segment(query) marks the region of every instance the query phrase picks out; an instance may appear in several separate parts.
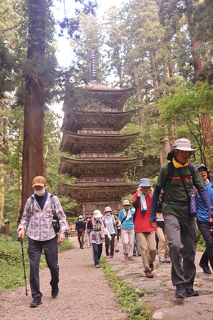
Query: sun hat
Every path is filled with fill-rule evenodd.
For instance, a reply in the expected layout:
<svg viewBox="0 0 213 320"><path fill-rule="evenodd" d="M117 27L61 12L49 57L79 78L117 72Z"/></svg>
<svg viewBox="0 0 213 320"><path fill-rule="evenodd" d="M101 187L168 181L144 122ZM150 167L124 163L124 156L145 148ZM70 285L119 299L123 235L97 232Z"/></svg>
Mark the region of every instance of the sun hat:
<svg viewBox="0 0 213 320"><path fill-rule="evenodd" d="M37 176L33 179L32 183L32 187L36 186L40 186L44 187L46 183L46 179L42 176Z"/></svg>
<svg viewBox="0 0 213 320"><path fill-rule="evenodd" d="M94 210L93 215L94 219L97 219L103 217L103 215L102 215L100 210Z"/></svg>
<svg viewBox="0 0 213 320"><path fill-rule="evenodd" d="M204 168L207 172L210 172L209 168L208 170L207 167L202 163L198 164L197 163L196 167L199 171L200 168Z"/></svg>
<svg viewBox="0 0 213 320"><path fill-rule="evenodd" d="M130 206L131 205L129 201L130 200L123 200L123 205L122 203L123 206L128 205Z"/></svg>
<svg viewBox="0 0 213 320"><path fill-rule="evenodd" d="M141 179L140 179L139 183L139 187L151 187L150 180L147 178L143 178Z"/></svg>
<svg viewBox="0 0 213 320"><path fill-rule="evenodd" d="M105 206L104 213L108 212L112 212L112 210L110 206L107 206L106 208Z"/></svg>
<svg viewBox="0 0 213 320"><path fill-rule="evenodd" d="M180 138L175 141L174 145L170 151L171 154L171 152L173 153L175 149L183 151L189 151L194 154L196 150L191 148L191 144L190 140L184 138Z"/></svg>
<svg viewBox="0 0 213 320"><path fill-rule="evenodd" d="M82 219L83 218L82 215L79 215L79 219Z"/></svg>

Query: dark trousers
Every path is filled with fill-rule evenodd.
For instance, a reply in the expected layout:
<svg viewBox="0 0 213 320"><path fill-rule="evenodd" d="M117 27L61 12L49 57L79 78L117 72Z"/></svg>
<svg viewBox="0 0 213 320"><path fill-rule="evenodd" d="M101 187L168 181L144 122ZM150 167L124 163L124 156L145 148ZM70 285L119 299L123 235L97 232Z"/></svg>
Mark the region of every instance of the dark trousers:
<svg viewBox="0 0 213 320"><path fill-rule="evenodd" d="M103 247L102 243L100 244L92 243L93 251L93 257L95 265L95 266L98 265L99 265L99 261L102 253L102 245Z"/></svg>
<svg viewBox="0 0 213 320"><path fill-rule="evenodd" d="M110 249L110 256L113 256L114 254L114 244L115 234L111 234L111 239L110 241L107 235L105 235L105 242L106 254L109 255L109 247Z"/></svg>
<svg viewBox="0 0 213 320"><path fill-rule="evenodd" d="M80 246L80 248L83 248L84 244L84 237L85 231L81 231L79 232L78 230L78 239Z"/></svg>
<svg viewBox="0 0 213 320"><path fill-rule="evenodd" d="M205 265L208 266L208 261L210 261L211 268L213 269L213 236L211 233L210 235L209 227L209 223L197 219L197 223L198 227L202 234L205 242L206 244L206 249L201 258L200 263Z"/></svg>
<svg viewBox="0 0 213 320"><path fill-rule="evenodd" d="M171 214L164 214L165 228L166 228L168 244L169 244L169 255L171 260L172 266L172 282L175 286L180 284L184 284L189 289L193 288L193 285L196 272L195 262L194 264L196 249L196 226L194 217L188 218L178 218ZM181 263L183 258L183 264Z"/></svg>
<svg viewBox="0 0 213 320"><path fill-rule="evenodd" d="M117 239L119 243L119 238L121 234L121 229L117 229Z"/></svg>
<svg viewBox="0 0 213 320"><path fill-rule="evenodd" d="M32 296L34 298L40 298L42 297L42 293L40 292L39 277L39 266L42 249L44 249L46 261L49 268L50 269L51 277L50 285L53 286L57 285L59 281L59 277L58 254L58 250L57 241L58 237L56 235L56 237L50 240L44 241L37 241L29 238L28 251L28 253L30 261L30 284Z"/></svg>

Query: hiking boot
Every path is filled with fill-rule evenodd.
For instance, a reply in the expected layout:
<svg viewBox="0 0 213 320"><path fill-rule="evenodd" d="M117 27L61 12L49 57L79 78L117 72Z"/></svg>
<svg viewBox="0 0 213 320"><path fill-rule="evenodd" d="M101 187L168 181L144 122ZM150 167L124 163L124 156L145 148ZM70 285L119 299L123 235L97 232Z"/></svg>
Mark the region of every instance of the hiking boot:
<svg viewBox="0 0 213 320"><path fill-rule="evenodd" d="M168 255L166 255L165 258L165 263L171 263L171 261Z"/></svg>
<svg viewBox="0 0 213 320"><path fill-rule="evenodd" d="M117 250L116 248L115 252L119 252L118 248Z"/></svg>
<svg viewBox="0 0 213 320"><path fill-rule="evenodd" d="M98 263L95 267L98 268L100 267Z"/></svg>
<svg viewBox="0 0 213 320"><path fill-rule="evenodd" d="M136 252L133 252L133 256L136 256Z"/></svg>
<svg viewBox="0 0 213 320"><path fill-rule="evenodd" d="M107 251L106 256L109 256L109 253Z"/></svg>
<svg viewBox="0 0 213 320"><path fill-rule="evenodd" d="M186 293L185 286L181 284L176 286L175 298L180 298L182 299L186 297Z"/></svg>
<svg viewBox="0 0 213 320"><path fill-rule="evenodd" d="M159 257L159 263L165 263L166 262L165 258L161 258L161 260Z"/></svg>
<svg viewBox="0 0 213 320"><path fill-rule="evenodd" d="M124 254L124 258L127 259L128 259L128 254Z"/></svg>
<svg viewBox="0 0 213 320"><path fill-rule="evenodd" d="M204 270L202 271L206 274L212 274L212 273L208 265L207 265L200 263L199 266Z"/></svg>
<svg viewBox="0 0 213 320"><path fill-rule="evenodd" d="M199 295L198 291L196 291L192 288L185 288L186 292L186 297L199 296Z"/></svg>
<svg viewBox="0 0 213 320"><path fill-rule="evenodd" d="M141 253L138 253L138 256L141 256Z"/></svg>
<svg viewBox="0 0 213 320"><path fill-rule="evenodd" d="M130 260L134 260L133 257L129 257L128 259Z"/></svg>
<svg viewBox="0 0 213 320"><path fill-rule="evenodd" d="M154 269L154 264L150 264L150 268L152 272Z"/></svg>
<svg viewBox="0 0 213 320"><path fill-rule="evenodd" d="M114 255L110 254L110 258L113 258L113 256Z"/></svg>
<svg viewBox="0 0 213 320"><path fill-rule="evenodd" d="M153 278L153 275L151 271L146 271L145 274L147 278Z"/></svg>
<svg viewBox="0 0 213 320"><path fill-rule="evenodd" d="M30 303L30 307L33 308L35 308L42 304L41 299L42 298L34 298L32 302Z"/></svg>
<svg viewBox="0 0 213 320"><path fill-rule="evenodd" d="M54 300L58 295L59 291L58 284L54 286L52 286L52 288L51 295Z"/></svg>

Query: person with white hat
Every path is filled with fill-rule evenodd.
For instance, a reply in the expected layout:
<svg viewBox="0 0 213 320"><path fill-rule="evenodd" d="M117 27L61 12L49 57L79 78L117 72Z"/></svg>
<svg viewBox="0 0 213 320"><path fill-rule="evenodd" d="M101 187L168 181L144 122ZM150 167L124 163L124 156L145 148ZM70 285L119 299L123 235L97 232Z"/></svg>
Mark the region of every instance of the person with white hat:
<svg viewBox="0 0 213 320"><path fill-rule="evenodd" d="M213 231L211 227L211 229L209 228L213 225L212 224L209 220L209 215L207 210L200 196L199 192L195 189L194 192L197 202L197 224L199 229L203 236L204 240L206 244L206 248L200 260L199 266L202 268L204 273L206 274L210 274L212 273L209 267L208 262L210 262L211 267L213 270ZM200 163L196 165L197 170L198 168L199 173L204 181L206 190L207 190L211 205L213 206L213 187L212 182L209 181L209 174L210 170L208 170L206 166L202 163Z"/></svg>
<svg viewBox="0 0 213 320"><path fill-rule="evenodd" d="M96 268L99 268L99 262L102 252L103 243L105 238L105 234L106 230L105 225L102 219L103 216L100 210L94 210L93 214L93 218L89 220L88 225L87 223L87 228L90 232L90 242L92 245L93 251L93 255L94 263ZM110 234L109 237L110 239Z"/></svg>
<svg viewBox="0 0 213 320"><path fill-rule="evenodd" d="M189 162L189 156L195 153L195 150L191 148L191 144L189 139L181 138L176 140L174 145L168 155L167 159L171 161L161 168L156 185L154 189L151 206L151 214L150 223L156 222L156 208L161 189L164 189L162 208L169 247L169 253L172 265L172 284L176 286L175 297L180 298L190 297L200 295L193 287L196 271L195 262L194 264L196 249L196 227L194 213L193 202L191 200L193 192L192 189L193 185L197 188L203 202L208 212L209 217L213 219L213 211L206 191L204 186L204 182L199 173L196 167ZM183 263L180 262L183 258Z"/></svg>
<svg viewBox="0 0 213 320"><path fill-rule="evenodd" d="M80 246L81 249L84 249L84 237L86 225L86 223L87 222L83 221L83 216L81 215L79 215L79 219L76 223L76 225L75 230L77 231L78 239Z"/></svg>
<svg viewBox="0 0 213 320"><path fill-rule="evenodd" d="M147 278L153 278L152 272L154 268L154 262L156 254L156 249L155 232L157 229L156 224L155 226L151 226L149 221L150 217L151 207L151 202L152 196L149 192L151 185L149 179L143 178L139 180L139 185L137 191L133 196L132 201L135 211L133 218L134 224L134 229L136 233L137 238L143 263L144 269L145 274Z"/></svg>
<svg viewBox="0 0 213 320"><path fill-rule="evenodd" d="M133 256L134 238L134 228L133 217L134 211L130 209L130 204L129 200L123 200L123 208L119 213L119 217L118 217L121 222L121 232L123 245L124 251L124 258L126 259L133 260Z"/></svg>
<svg viewBox="0 0 213 320"><path fill-rule="evenodd" d="M46 189L46 179L42 176L36 176L32 182L32 188L34 189L34 193L27 200L21 220L17 230L19 238L24 238L26 227L29 241L28 244L28 253L30 261L30 283L33 300L29 306L33 308L37 307L42 303L41 299L42 295L40 291L39 274L39 264L42 250L44 248L47 264L51 272L51 280L50 284L52 289L51 294L52 298L57 298L59 291L58 285L59 279L58 252L57 242L62 243L65 239L65 234L69 229L66 220L66 216L64 213L59 200L55 195L51 195ZM54 227L54 221L53 219L55 213L59 223L59 229L60 233L58 238L57 231Z"/></svg>
<svg viewBox="0 0 213 320"><path fill-rule="evenodd" d="M111 239L110 241L108 235L105 235L105 242L106 256L108 256L110 255L110 258L113 258L114 254L114 241L116 232L115 231L115 219L113 215L112 216L112 211L111 207L107 206L104 210L105 215L103 218L103 220L108 231L111 237ZM110 254L109 252L109 246L110 248Z"/></svg>

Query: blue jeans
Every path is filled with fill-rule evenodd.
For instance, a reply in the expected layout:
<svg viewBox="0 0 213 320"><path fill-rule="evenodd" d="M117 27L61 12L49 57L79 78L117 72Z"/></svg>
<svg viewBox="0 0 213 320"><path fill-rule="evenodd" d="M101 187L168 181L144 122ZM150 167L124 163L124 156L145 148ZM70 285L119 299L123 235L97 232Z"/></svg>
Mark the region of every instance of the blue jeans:
<svg viewBox="0 0 213 320"><path fill-rule="evenodd" d="M100 244L92 243L93 251L93 257L95 265L95 266L99 265L99 260L101 256L102 252L102 245L103 247L102 243Z"/></svg>

